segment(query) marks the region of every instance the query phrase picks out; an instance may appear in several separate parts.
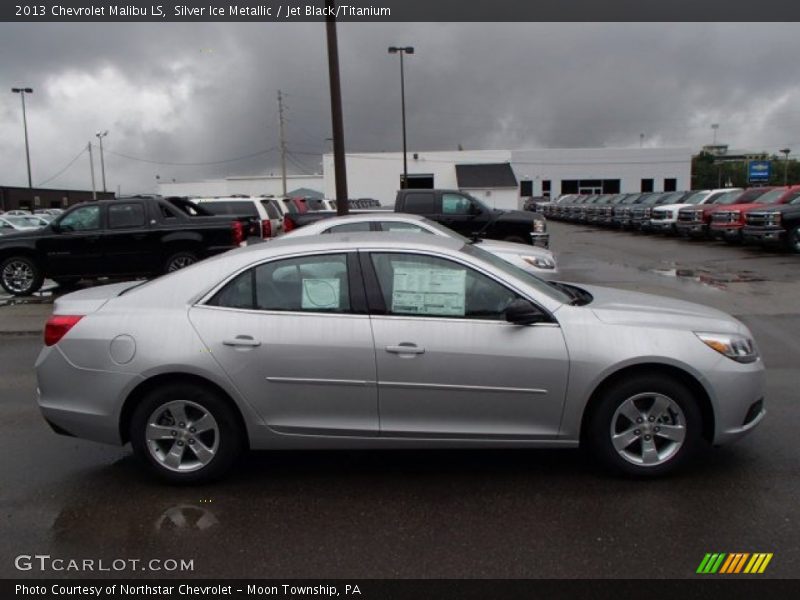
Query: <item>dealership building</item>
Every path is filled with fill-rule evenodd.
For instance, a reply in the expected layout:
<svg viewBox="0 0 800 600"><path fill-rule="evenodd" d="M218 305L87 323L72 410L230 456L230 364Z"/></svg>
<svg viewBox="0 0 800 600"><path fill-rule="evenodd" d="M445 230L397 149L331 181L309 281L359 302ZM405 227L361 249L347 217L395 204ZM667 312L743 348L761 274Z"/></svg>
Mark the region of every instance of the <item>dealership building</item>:
<svg viewBox="0 0 800 600"><path fill-rule="evenodd" d="M407 152L408 174L408 188L443 188L467 191L492 206L499 208L517 208L522 198L533 196L557 197L569 193L632 193L636 192L685 190L690 188L692 151L688 148L568 148L564 149L417 151ZM376 198L384 204L391 204L403 178L403 153L348 153L346 157L348 194L352 198ZM270 176L234 177L221 180L159 184L159 193L166 195L216 196L238 194L280 194L282 187L281 177ZM290 193L298 189L318 191L330 198L335 197L335 179L332 153L322 156L323 175L290 176L286 186Z"/></svg>

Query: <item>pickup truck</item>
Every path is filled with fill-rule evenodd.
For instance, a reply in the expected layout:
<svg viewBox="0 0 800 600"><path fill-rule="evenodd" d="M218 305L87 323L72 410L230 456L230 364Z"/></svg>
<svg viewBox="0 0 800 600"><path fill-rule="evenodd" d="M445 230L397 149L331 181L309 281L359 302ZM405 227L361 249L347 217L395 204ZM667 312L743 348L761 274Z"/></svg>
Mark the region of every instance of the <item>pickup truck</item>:
<svg viewBox="0 0 800 600"><path fill-rule="evenodd" d="M546 222L542 214L513 210L502 210L490 208L477 199L465 192L442 189L404 189L397 192L394 212L422 215L468 237L474 236L532 245L540 244L545 247L549 246L549 235L546 231Z"/></svg>
<svg viewBox="0 0 800 600"><path fill-rule="evenodd" d="M745 241L756 242L764 244L781 244L789 251L800 254L800 196L796 196L785 204L765 207L748 211L745 215L746 223L743 230L743 237Z"/></svg>
<svg viewBox="0 0 800 600"><path fill-rule="evenodd" d="M467 193L453 190L425 189L408 189L398 191L394 212L420 215L437 222L467 237L477 237L549 247L549 235L546 231L546 222L543 216L537 213L492 209ZM337 215L331 211L311 211L301 215L292 215L284 220L284 231L288 232L296 228ZM361 212L379 211L381 208L361 210Z"/></svg>
<svg viewBox="0 0 800 600"><path fill-rule="evenodd" d="M0 284L8 293L18 296L30 295L39 290L46 277L63 286L67 286L83 278L152 276L180 269L201 259L239 246L244 240L249 221L246 217L215 216L184 198L141 197L105 200L76 205L55 219L44 228L5 235L0 238Z"/></svg>

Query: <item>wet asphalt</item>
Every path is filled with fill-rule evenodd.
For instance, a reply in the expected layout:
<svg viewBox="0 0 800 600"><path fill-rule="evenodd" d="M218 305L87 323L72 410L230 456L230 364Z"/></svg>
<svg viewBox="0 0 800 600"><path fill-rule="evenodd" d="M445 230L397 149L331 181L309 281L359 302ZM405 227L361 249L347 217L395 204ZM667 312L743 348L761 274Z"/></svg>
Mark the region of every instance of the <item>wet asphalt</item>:
<svg viewBox="0 0 800 600"><path fill-rule="evenodd" d="M705 450L689 468L669 478L647 481L613 478L595 470L580 451L443 451L251 452L229 479L212 486L190 488L168 487L152 480L125 448L110 447L54 435L41 419L35 405L33 364L39 349L38 337L0 337L0 569L0 577L63 577L80 573L16 571L13 560L20 554L42 554L69 559L192 559L194 571L173 573L127 570L116 573L86 573L82 576L312 578L459 578L692 577L706 552L772 552L774 557L763 577L796 577L800 571L800 454L798 450L800 362L800 257L707 243L696 243L552 223L553 248L559 255L563 279L665 294L715 306L738 316L752 328L768 367L767 417L757 431L733 446Z"/></svg>

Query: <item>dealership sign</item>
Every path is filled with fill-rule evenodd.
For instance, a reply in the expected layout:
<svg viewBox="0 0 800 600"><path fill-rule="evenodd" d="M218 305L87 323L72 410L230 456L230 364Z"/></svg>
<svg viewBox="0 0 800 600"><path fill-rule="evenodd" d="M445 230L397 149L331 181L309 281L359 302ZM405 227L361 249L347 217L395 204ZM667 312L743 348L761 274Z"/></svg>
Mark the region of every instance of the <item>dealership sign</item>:
<svg viewBox="0 0 800 600"><path fill-rule="evenodd" d="M765 182L769 180L771 172L771 161L756 160L748 162L748 182Z"/></svg>

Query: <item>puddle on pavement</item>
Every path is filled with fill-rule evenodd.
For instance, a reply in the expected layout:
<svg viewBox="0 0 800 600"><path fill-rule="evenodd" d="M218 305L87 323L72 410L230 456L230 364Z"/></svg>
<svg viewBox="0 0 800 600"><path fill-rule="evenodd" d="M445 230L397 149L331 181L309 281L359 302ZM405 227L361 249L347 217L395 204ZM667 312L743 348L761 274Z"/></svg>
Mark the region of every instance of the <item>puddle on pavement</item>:
<svg viewBox="0 0 800 600"><path fill-rule="evenodd" d="M690 268L673 265L665 267L649 268L642 267L641 270L666 277L672 277L681 280L693 281L705 285L720 289L726 289L729 284L736 283L756 282L765 281L766 279L754 271L717 271L709 269L697 268Z"/></svg>

